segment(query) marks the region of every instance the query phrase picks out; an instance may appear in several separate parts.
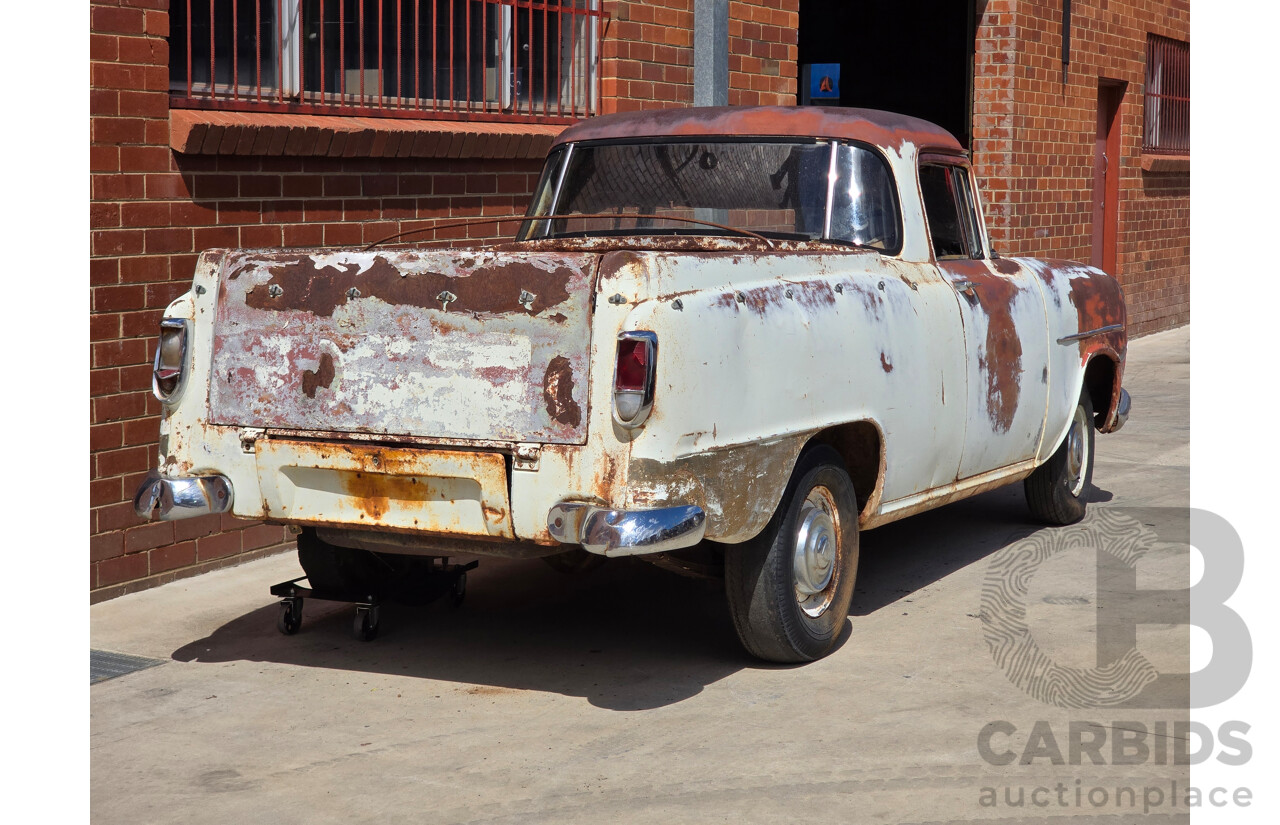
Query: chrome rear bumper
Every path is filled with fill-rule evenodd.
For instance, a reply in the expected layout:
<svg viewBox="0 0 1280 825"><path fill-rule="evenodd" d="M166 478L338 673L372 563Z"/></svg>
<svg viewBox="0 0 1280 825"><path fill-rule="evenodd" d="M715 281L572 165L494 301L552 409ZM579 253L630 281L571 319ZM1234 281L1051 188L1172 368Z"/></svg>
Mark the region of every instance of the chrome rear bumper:
<svg viewBox="0 0 1280 825"><path fill-rule="evenodd" d="M134 509L136 514L144 518L163 521L197 517L203 515L223 513L231 510L233 496L231 483L226 477L219 475L180 477L171 478L159 475L156 471L152 471L137 490L134 499Z"/></svg>
<svg viewBox="0 0 1280 825"><path fill-rule="evenodd" d="M553 538L563 543L580 545L589 552L607 556L621 556L657 553L689 547L701 541L705 531L705 514L699 506L686 506L648 510L613 510L579 502L559 502L548 513L548 528Z"/></svg>
<svg viewBox="0 0 1280 825"><path fill-rule="evenodd" d="M1112 420L1111 425L1107 431L1113 433L1121 429L1127 421L1130 414L1131 406L1131 398L1128 392L1122 388L1119 399Z"/></svg>

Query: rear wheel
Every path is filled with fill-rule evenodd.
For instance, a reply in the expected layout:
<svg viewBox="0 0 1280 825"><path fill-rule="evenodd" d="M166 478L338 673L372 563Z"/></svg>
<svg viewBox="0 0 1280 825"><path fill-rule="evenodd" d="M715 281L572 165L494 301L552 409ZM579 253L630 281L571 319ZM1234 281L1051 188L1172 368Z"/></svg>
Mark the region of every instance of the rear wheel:
<svg viewBox="0 0 1280 825"><path fill-rule="evenodd" d="M802 454L773 519L757 538L725 552L726 593L735 628L744 647L753 655L764 660L786 663L811 661L827 654L835 646L852 598L858 558L857 508L853 485L837 451L821 445Z"/></svg>
<svg viewBox="0 0 1280 825"><path fill-rule="evenodd" d="M1074 411L1069 429L1062 443L1052 456L1025 480L1024 488L1029 508L1036 518L1053 525L1066 525L1080 521L1085 515L1087 504L1085 494L1091 483L1094 459L1094 413L1090 396L1085 388Z"/></svg>
<svg viewBox="0 0 1280 825"><path fill-rule="evenodd" d="M304 528L297 540L299 562L313 590L333 595L370 596L383 590L386 576L384 565L380 565L373 553L331 545L319 539L313 528Z"/></svg>

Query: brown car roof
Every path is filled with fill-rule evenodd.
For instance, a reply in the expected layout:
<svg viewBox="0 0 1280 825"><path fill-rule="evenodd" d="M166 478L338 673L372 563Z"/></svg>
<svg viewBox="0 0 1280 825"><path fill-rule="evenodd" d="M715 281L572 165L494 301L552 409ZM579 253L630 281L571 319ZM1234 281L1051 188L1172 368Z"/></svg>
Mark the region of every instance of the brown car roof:
<svg viewBox="0 0 1280 825"><path fill-rule="evenodd" d="M895 150L905 143L935 150L962 152L962 147L949 132L923 119L872 109L824 107L733 107L678 108L622 113L593 118L571 126L557 137L553 146L571 142L633 138L735 136L776 137L813 137L857 140Z"/></svg>

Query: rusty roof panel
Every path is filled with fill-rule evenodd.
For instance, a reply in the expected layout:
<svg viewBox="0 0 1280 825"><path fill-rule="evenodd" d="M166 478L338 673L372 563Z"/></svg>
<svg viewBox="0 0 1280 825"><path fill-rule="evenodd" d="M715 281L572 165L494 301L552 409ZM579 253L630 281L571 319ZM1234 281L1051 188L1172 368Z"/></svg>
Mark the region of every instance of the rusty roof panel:
<svg viewBox="0 0 1280 825"><path fill-rule="evenodd" d="M731 136L810 137L856 140L896 150L907 144L955 152L964 151L957 140L947 131L927 121L912 117L873 109L822 107L732 107L677 108L624 113L593 118L573 126L561 133L553 145L579 141L642 138Z"/></svg>

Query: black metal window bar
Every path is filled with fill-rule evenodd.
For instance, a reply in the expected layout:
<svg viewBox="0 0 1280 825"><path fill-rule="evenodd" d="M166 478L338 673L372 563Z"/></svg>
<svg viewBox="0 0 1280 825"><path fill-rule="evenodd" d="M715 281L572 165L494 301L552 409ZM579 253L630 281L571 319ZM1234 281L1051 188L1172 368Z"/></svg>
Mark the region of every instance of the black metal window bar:
<svg viewBox="0 0 1280 825"><path fill-rule="evenodd" d="M174 0L170 5L170 105L181 108L457 119L568 122L599 113L598 50L603 18L600 0L565 0L559 2L524 0Z"/></svg>
<svg viewBox="0 0 1280 825"><path fill-rule="evenodd" d="M1188 43L1157 35L1148 35L1144 113L1143 152L1157 154L1190 154L1190 52Z"/></svg>

